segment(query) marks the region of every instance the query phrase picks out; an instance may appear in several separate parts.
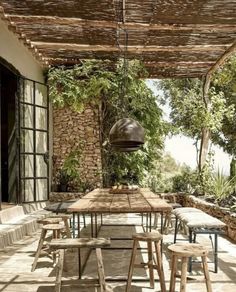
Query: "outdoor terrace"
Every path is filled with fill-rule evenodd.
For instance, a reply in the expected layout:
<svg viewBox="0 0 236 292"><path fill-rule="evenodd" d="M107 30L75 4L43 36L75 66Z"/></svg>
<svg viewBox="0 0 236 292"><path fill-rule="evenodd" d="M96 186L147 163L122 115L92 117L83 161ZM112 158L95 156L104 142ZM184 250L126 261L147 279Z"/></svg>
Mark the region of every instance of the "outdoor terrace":
<svg viewBox="0 0 236 292"><path fill-rule="evenodd" d="M31 236L28 236L0 252L0 271L1 275L0 288L0 292L37 292L50 292L54 291L55 269L52 264L52 259L45 255L40 258L35 271L32 273L31 268L40 233L38 232ZM213 272L213 264L209 263L210 276L213 292L229 291L235 291L236 285L235 279L236 271L236 246L225 237L219 236L219 270L217 274ZM129 236L134 232L141 231L139 214L117 214L113 215L105 215L103 224L125 224L128 226L102 226L98 236L105 237L112 237L121 238ZM131 250L120 249L102 250L106 276L116 278L127 276ZM198 264L194 264L192 274L187 274L191 278L187 284L187 291L195 292L206 291L203 273ZM166 287L169 288L170 273L170 260L167 248L173 241L173 230L171 227L169 235L164 235L163 248L163 259ZM66 269L62 276L70 279L75 279L78 274L78 269L77 252L68 251L66 258ZM86 265L84 273L85 278L93 278L97 277L97 273L94 252L92 252ZM132 287L131 291L139 292L144 291L160 291L160 287L157 280L153 290L149 288L149 282L144 282L132 282ZM86 287L71 285L76 281L69 281L65 278L68 284L62 287L62 291L79 291L83 292L100 291L93 287ZM126 282L119 282L114 280L109 283L114 292L120 292L125 291ZM111 247L132 247L132 241L128 240L114 240ZM199 235L197 239L211 250L211 244L208 235ZM135 277L148 277L148 275L143 269L135 269L134 274ZM86 216L87 226L85 229L82 223L82 234L87 237L90 232L89 228L90 219ZM144 249L138 256L144 260L147 255ZM176 291L179 291L179 280L177 279ZM137 224L137 226L129 226L132 224Z"/></svg>

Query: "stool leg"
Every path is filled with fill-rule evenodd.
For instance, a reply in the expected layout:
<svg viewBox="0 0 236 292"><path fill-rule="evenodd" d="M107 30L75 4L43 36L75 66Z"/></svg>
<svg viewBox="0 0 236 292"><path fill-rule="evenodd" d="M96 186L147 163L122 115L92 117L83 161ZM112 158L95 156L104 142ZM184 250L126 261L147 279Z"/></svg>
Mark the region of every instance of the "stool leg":
<svg viewBox="0 0 236 292"><path fill-rule="evenodd" d="M135 259L137 251L137 249L138 241L134 239L132 253L130 263L128 275L126 290L124 291L128 292L130 291L132 278L133 271L134 267Z"/></svg>
<svg viewBox="0 0 236 292"><path fill-rule="evenodd" d="M165 283L163 267L162 260L161 251L160 242L156 242L154 243L155 247L157 262L157 268L159 276L161 289L161 292L166 292L166 288Z"/></svg>
<svg viewBox="0 0 236 292"><path fill-rule="evenodd" d="M150 287L153 288L154 288L154 277L153 262L152 244L152 242L150 241L147 242L148 252L148 265L150 277Z"/></svg>
<svg viewBox="0 0 236 292"><path fill-rule="evenodd" d="M201 258L202 258L203 269L206 283L207 292L212 292L212 289L210 280L208 266L206 256L202 256Z"/></svg>
<svg viewBox="0 0 236 292"><path fill-rule="evenodd" d="M96 248L96 255L97 259L98 273L99 280L101 291L101 292L105 292L107 291L106 286L105 280L104 267L102 257L101 248Z"/></svg>
<svg viewBox="0 0 236 292"><path fill-rule="evenodd" d="M58 262L56 270L56 275L55 288L55 292L60 292L61 290L61 281L63 269L64 258L65 250L59 250L59 255Z"/></svg>
<svg viewBox="0 0 236 292"><path fill-rule="evenodd" d="M41 250L43 246L43 242L44 242L46 236L47 230L43 229L42 229L40 238L39 240L37 249L34 260L31 271L32 273L35 270L37 263Z"/></svg>
<svg viewBox="0 0 236 292"><path fill-rule="evenodd" d="M59 230L53 230L53 238L56 239L60 238L61 231ZM57 265L56 264L56 251L54 251L52 252L53 266Z"/></svg>
<svg viewBox="0 0 236 292"><path fill-rule="evenodd" d="M171 272L170 285L169 292L174 292L175 290L176 277L177 263L177 259L178 259L176 255L172 254L171 259Z"/></svg>
<svg viewBox="0 0 236 292"><path fill-rule="evenodd" d="M182 257L182 261L181 274L180 291L181 292L185 292L186 290L186 286L187 274L188 258L186 257Z"/></svg>
<svg viewBox="0 0 236 292"><path fill-rule="evenodd" d="M63 221L64 221L64 223L66 231L67 238L71 238L71 234L69 225L68 220L66 217Z"/></svg>

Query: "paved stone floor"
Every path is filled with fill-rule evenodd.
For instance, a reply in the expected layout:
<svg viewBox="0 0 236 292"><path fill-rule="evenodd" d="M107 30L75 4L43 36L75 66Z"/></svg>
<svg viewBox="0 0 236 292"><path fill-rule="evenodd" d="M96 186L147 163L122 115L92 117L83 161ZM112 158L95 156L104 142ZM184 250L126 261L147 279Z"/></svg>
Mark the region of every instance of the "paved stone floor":
<svg viewBox="0 0 236 292"><path fill-rule="evenodd" d="M53 292L54 288L55 270L52 265L52 259L45 254L40 258L35 271L30 272L40 232L40 231L32 236L27 237L4 250L0 251L0 292ZM231 292L236 292L236 245L225 238L219 237L219 271L216 275L213 271L213 264L209 262L210 275L212 286L214 292L220 292L224 291ZM103 250L103 254L106 276L111 277L115 279L127 276L131 250L121 248L123 247L132 247L132 240L113 240L112 247L120 249ZM99 291L98 287L86 287L75 285L75 276L78 275L77 251L68 251L66 255L66 270L63 275L65 283L62 288L62 292L72 292L77 291L86 292ZM141 231L141 226L102 226L98 236L105 237L110 237L123 238L128 236L137 231ZM206 291L204 277L200 265L194 264L192 273L188 275L187 291L196 292ZM173 241L173 229L169 234L164 236L163 257L164 269L167 289L169 288L170 268L170 260L167 248ZM118 215L106 217L103 222L107 224L130 223L140 223L140 215ZM96 277L96 264L94 252L92 252L86 265L84 273L84 278L90 279ZM160 291L160 287L157 279L154 289L150 289L148 282L141 281L132 283L132 292L150 291ZM109 281L111 291L118 292L125 292L125 282ZM137 278L147 278L148 274L143 269L136 269L133 274ZM198 236L198 242L202 243L211 248L211 243L208 236ZM146 255L146 250L141 251L138 256L140 260L145 261ZM89 223L87 228L83 230L84 235L89 234ZM179 279L177 279L176 287L176 291L179 291Z"/></svg>

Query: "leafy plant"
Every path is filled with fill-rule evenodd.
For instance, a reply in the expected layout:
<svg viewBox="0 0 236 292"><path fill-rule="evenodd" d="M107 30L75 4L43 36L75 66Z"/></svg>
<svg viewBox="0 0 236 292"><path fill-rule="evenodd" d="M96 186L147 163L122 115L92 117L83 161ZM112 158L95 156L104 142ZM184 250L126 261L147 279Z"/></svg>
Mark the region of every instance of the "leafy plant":
<svg viewBox="0 0 236 292"><path fill-rule="evenodd" d="M61 169L58 170L57 179L58 181L61 186L63 185L65 190L66 191L70 182L75 181L75 183L78 183L80 180L79 168L80 164L81 150L77 149L75 150L70 152L68 156L66 157L62 166Z"/></svg>
<svg viewBox="0 0 236 292"><path fill-rule="evenodd" d="M186 166L182 168L181 173L176 175L172 178L173 184L172 190L175 192L183 192L194 193L198 190L199 192L199 177L197 172L192 170L191 169L190 167Z"/></svg>
<svg viewBox="0 0 236 292"><path fill-rule="evenodd" d="M231 195L234 189L235 185L235 177L228 179L228 177L224 176L222 172L218 168L217 174L213 176L212 183L212 192L215 197L218 201L226 198L230 195Z"/></svg>

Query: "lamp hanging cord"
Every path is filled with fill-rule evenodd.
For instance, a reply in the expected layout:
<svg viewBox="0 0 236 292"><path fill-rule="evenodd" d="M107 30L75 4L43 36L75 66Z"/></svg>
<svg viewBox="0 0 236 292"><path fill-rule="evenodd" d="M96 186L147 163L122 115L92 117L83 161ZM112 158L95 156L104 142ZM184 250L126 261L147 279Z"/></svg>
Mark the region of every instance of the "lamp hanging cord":
<svg viewBox="0 0 236 292"><path fill-rule="evenodd" d="M123 106L126 104L125 99L125 98L127 91L127 84L128 64L127 56L128 46L128 32L126 28L124 27L126 16L125 0L121 0L117 3L116 8L117 28L116 39L117 45L120 51L120 56L121 54L123 58L122 73L122 77L120 82L119 93L120 106L121 110L123 107L123 112L124 116L126 114L127 116L127 108ZM120 42L121 36L122 38L122 32L124 35L124 40L122 44Z"/></svg>

